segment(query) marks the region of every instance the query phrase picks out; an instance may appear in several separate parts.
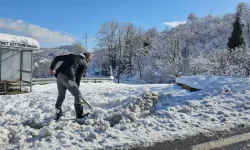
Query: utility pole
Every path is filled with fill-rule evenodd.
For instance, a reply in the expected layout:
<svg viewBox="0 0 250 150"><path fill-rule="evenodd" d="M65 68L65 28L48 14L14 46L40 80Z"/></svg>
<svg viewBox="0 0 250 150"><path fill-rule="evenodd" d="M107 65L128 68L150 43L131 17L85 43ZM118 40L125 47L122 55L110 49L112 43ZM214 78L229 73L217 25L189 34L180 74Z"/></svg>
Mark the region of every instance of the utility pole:
<svg viewBox="0 0 250 150"><path fill-rule="evenodd" d="M173 56L173 75L177 76L178 72L177 74L177 69L178 71L176 64L177 66L177 60L180 44L180 39L179 34L174 33L176 34L172 36L172 42Z"/></svg>
<svg viewBox="0 0 250 150"><path fill-rule="evenodd" d="M88 49L87 46L87 33L86 32L84 33L85 37L85 45L86 51Z"/></svg>

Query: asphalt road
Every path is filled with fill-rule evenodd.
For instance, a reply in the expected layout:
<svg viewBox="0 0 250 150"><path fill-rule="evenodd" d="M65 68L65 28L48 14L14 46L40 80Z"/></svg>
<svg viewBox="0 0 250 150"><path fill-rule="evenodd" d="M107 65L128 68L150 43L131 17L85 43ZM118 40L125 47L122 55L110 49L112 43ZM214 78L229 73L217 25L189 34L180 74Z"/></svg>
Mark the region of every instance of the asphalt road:
<svg viewBox="0 0 250 150"><path fill-rule="evenodd" d="M226 138L226 140L235 136L236 136L236 139L242 134L250 132L250 127L244 127L244 125L242 125L238 127L230 130L231 131L222 131L214 133L213 136L207 136L201 133L201 134L195 136L189 137L183 140L177 140L169 142L170 141L166 141L162 143L157 143L153 146L147 147L139 147L131 149L132 150L192 150L194 147L195 146L212 141L215 141L220 140ZM213 150L250 150L250 140L245 140L247 141L244 141L228 145L225 145L225 146L212 149ZM204 148L201 150L205 150Z"/></svg>
<svg viewBox="0 0 250 150"><path fill-rule="evenodd" d="M247 141L238 143L227 146L214 149L212 150L250 150L250 141L249 140Z"/></svg>

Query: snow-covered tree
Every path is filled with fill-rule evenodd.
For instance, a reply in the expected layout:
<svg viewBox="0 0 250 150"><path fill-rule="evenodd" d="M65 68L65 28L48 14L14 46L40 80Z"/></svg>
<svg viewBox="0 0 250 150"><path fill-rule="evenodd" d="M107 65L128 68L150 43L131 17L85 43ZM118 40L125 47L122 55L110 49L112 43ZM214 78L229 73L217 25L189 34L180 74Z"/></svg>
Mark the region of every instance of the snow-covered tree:
<svg viewBox="0 0 250 150"><path fill-rule="evenodd" d="M190 13L187 18L188 20L188 21L192 22L196 22L198 19L197 15L196 17L195 14L191 13Z"/></svg>
<svg viewBox="0 0 250 150"><path fill-rule="evenodd" d="M243 36L245 44L247 45L244 45L250 47L250 11L249 7L247 3L239 3L237 6L237 12L240 18L240 21L243 26L242 31L243 29L242 33L243 32L242 36Z"/></svg>
<svg viewBox="0 0 250 150"><path fill-rule="evenodd" d="M102 51L104 55L106 55L108 58L109 59L108 66L111 65L113 69L117 67L117 63L118 53L119 52L118 47L117 41L118 41L117 35L119 27L119 23L117 21L113 20L103 24L100 28L97 34L96 39L97 37L97 42L99 47L99 51Z"/></svg>

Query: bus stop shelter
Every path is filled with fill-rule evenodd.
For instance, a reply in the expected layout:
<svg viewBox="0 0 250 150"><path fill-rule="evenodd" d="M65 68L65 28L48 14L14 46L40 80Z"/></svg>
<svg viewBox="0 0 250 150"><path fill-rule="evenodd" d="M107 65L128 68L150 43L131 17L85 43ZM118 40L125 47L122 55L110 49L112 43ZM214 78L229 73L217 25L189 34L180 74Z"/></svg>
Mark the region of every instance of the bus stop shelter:
<svg viewBox="0 0 250 150"><path fill-rule="evenodd" d="M32 87L33 67L33 52L34 50L38 50L40 47L39 43L35 40L31 38L20 36L5 34L0 33L0 84L2 88L0 88L0 92L6 94L6 92L8 84L15 83L20 83L20 90L22 90L22 83L28 83L30 86L30 92L32 91Z"/></svg>

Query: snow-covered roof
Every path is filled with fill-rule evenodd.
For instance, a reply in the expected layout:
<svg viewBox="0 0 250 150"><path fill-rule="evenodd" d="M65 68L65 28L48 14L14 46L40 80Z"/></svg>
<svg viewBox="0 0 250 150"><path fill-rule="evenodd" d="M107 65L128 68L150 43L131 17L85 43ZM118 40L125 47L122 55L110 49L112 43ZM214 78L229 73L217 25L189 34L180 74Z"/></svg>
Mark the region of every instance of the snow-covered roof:
<svg viewBox="0 0 250 150"><path fill-rule="evenodd" d="M39 49L40 47L40 46L39 42L31 38L27 37L13 35L0 33L0 48L1 46L14 47L19 47L26 48Z"/></svg>

